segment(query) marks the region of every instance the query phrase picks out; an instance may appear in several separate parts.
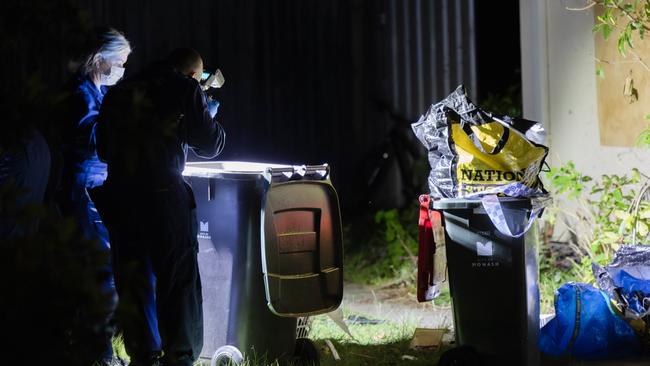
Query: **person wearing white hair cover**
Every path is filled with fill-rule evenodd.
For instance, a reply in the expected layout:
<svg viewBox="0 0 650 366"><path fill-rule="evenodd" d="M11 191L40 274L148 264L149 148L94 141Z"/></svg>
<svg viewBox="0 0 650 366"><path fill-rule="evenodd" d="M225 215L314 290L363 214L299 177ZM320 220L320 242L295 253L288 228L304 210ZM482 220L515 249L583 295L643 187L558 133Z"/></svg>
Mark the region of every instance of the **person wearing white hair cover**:
<svg viewBox="0 0 650 366"><path fill-rule="evenodd" d="M121 32L111 28L96 28L86 53L81 59L69 89L69 95L65 102L65 114L61 132L62 138L63 165L57 197L58 207L63 215L74 218L77 228L87 240L94 241L106 252L109 259L110 247L108 233L88 193L87 189L102 185L107 176L107 166L97 158L95 139L95 124L104 96L108 88L117 83L124 74L124 66L131 52L130 43ZM80 311L88 317L102 317L107 325L87 341L97 348L98 363L104 365L115 364L111 341L114 330L112 318L116 307L117 298L110 261L99 268L98 293L107 297L106 309L86 309L80 304Z"/></svg>

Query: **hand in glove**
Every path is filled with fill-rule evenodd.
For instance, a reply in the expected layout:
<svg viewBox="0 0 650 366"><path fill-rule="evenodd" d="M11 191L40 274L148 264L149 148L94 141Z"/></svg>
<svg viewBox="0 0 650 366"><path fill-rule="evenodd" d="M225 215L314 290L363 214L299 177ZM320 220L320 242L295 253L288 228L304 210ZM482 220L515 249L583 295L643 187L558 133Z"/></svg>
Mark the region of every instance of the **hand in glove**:
<svg viewBox="0 0 650 366"><path fill-rule="evenodd" d="M214 118L216 115L217 114L220 103L216 100L211 98L207 98L207 104L208 110L212 118Z"/></svg>

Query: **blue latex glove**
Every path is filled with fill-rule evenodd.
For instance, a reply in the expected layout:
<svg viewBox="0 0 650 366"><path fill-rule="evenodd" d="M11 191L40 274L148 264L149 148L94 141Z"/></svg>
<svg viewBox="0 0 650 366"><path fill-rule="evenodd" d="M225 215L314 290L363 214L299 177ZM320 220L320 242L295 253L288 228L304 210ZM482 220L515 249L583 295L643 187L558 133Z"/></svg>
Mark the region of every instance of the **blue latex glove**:
<svg viewBox="0 0 650 366"><path fill-rule="evenodd" d="M207 104L208 110L212 118L214 118L216 115L217 114L220 103L216 100L211 98L207 98Z"/></svg>

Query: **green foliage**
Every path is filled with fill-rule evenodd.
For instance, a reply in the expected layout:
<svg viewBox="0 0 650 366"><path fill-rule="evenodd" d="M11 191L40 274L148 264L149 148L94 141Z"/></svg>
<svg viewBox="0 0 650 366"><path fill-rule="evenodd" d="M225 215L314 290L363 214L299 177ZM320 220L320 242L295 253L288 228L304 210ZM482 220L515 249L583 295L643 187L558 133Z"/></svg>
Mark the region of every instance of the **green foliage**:
<svg viewBox="0 0 650 366"><path fill-rule="evenodd" d="M589 199L588 201L591 206L596 208L596 229L594 233L594 239L591 244L591 250L598 255L605 253L598 248L614 245L641 241L645 239L648 233L648 227L649 221L641 216L635 216L631 209L632 204L636 196L634 188L640 182L640 174L638 170L634 169L631 176L604 175L599 183L593 186L591 194L600 193L599 199ZM650 208L647 202L641 202L641 213L646 212ZM635 225L639 228L634 239L632 230ZM596 256L595 260L601 262L606 258Z"/></svg>
<svg viewBox="0 0 650 366"><path fill-rule="evenodd" d="M372 222L365 225L357 223L357 231L363 226L363 235L349 235L348 241L356 242L350 246L350 250L346 255L346 279L360 283L380 285L398 282L404 282L414 287L416 272L417 238L417 207L410 207L402 211L395 209L376 212Z"/></svg>
<svg viewBox="0 0 650 366"><path fill-rule="evenodd" d="M557 265L563 258L558 258L552 254L543 256L540 265L541 274L540 287L542 295L542 306L548 310L552 303L552 292L567 281L592 282L591 263L605 264L610 262L615 251L621 244L642 243L647 242L650 225L650 202L642 197L648 184L648 177L643 176L638 169L633 169L630 175L604 175L597 181L579 172L571 161L570 162L558 168L551 168L546 177L550 183L550 187L554 200L553 207L549 207L550 215L545 215L544 220L554 225L556 220L562 220L570 231L575 242L568 244L572 247L577 260L570 260L571 264L568 269ZM641 192L637 189L644 183Z"/></svg>
<svg viewBox="0 0 650 366"><path fill-rule="evenodd" d="M37 0L4 0L2 12L0 12L0 54L12 56L0 58L0 107L3 117L0 121L0 153L3 149L20 147L21 138L33 127L39 127L44 134L58 132L59 103L66 97L61 88L68 62L81 55L91 42L92 25L88 16L69 0L61 1Z"/></svg>
<svg viewBox="0 0 650 366"><path fill-rule="evenodd" d="M570 268L564 268L557 265L558 261L562 259L555 256L550 257L542 257L540 264L540 278L539 282L540 300L540 308L542 314L554 313L554 299L555 291L564 284L568 282L594 283L594 280L591 269L591 261L589 256L584 256L578 261L571 261L572 264Z"/></svg>
<svg viewBox="0 0 650 366"><path fill-rule="evenodd" d="M444 286L446 287L441 288L440 293L433 301L434 305L441 306L449 306L451 303L451 295L448 286Z"/></svg>
<svg viewBox="0 0 650 366"><path fill-rule="evenodd" d="M650 126L649 126L644 130L643 130L639 136L637 138L636 145L639 147L650 147ZM646 119L650 119L650 115L648 115L647 117L646 115Z"/></svg>
<svg viewBox="0 0 650 366"><path fill-rule="evenodd" d="M551 181L552 186L555 188L556 193L568 193L571 198L575 198L580 197L585 187L585 183L586 183L592 180L589 176L584 176L576 170L573 162L570 162L565 165L558 168L553 166L547 174L547 178Z"/></svg>
<svg viewBox="0 0 650 366"><path fill-rule="evenodd" d="M618 52L625 57L629 49L634 54L634 40L637 39L643 41L646 33L650 28L650 1L630 0L589 0L590 4L602 7L604 10L602 14L596 17L596 23L593 28L593 32L601 35L607 41L614 30L619 30L617 41ZM639 147L650 147L650 125L638 136L636 144ZM604 72L603 68L599 66L596 71L597 77L604 78ZM647 63L637 56L637 61L642 63L648 69ZM638 93L637 89L633 89L632 93ZM645 117L647 120L650 115Z"/></svg>
<svg viewBox="0 0 650 366"><path fill-rule="evenodd" d="M597 21L593 28L594 33L600 33L607 40L615 28L621 30L617 40L618 52L625 57L628 48L634 48L633 38L637 37L643 41L646 31L650 30L650 3L647 1L629 0L594 0L591 2L604 8L603 14L596 17Z"/></svg>
<svg viewBox="0 0 650 366"><path fill-rule="evenodd" d="M130 362L130 358L126 351L123 336L120 332L120 334L116 334L112 339L112 344L114 355L114 356L126 361L126 362Z"/></svg>
<svg viewBox="0 0 650 366"><path fill-rule="evenodd" d="M585 183L591 182L592 178L579 173L572 161L559 168L552 168L547 177L551 182L555 194L566 194L570 198L579 202L582 209L580 215L592 225L592 232L582 236L584 245L581 246L592 259L600 263L609 260L613 250L621 244L643 241L648 234L648 226L650 222L646 217L650 206L648 202L640 201L638 214L633 213L632 206L637 197L636 189L641 182L642 176L638 169L633 169L631 175L604 175L598 180L593 182L587 192ZM635 226L638 231L633 233Z"/></svg>
<svg viewBox="0 0 650 366"><path fill-rule="evenodd" d="M113 310L113 299L111 293L99 291L106 278L106 272L101 269L108 267L108 254L96 243L82 238L72 219L63 217L44 206L35 204L15 205L20 192L12 183L0 185L0 218L4 224L17 223L20 230L14 235L0 241L0 294L0 307L3 311L2 323L4 331L12 336L6 345L13 355L22 357L32 350L34 344L38 344L41 352L29 356L31 361L71 365L90 365L104 349L104 335L112 330L106 319Z"/></svg>
<svg viewBox="0 0 650 366"><path fill-rule="evenodd" d="M522 117L522 102L521 85L519 84L509 86L503 94L497 94L489 93L487 97L481 102L481 108L491 112L503 115L507 115L513 117Z"/></svg>
<svg viewBox="0 0 650 366"><path fill-rule="evenodd" d="M15 358L35 364L90 365L104 349L105 335L112 328L106 321L113 305L112 295L99 291L100 285L106 278L108 254L95 243L82 239L72 219L61 217L54 209L38 204L24 204L21 195L25 193L16 183L4 180L0 185L0 224L13 228L10 238L3 237L0 244L0 305L3 330L8 336L4 346L3 364L19 364ZM0 15L0 55L12 55L1 59L0 109L3 115L0 125L0 155L23 147L24 141L36 127L47 137L59 133L60 102L67 96L60 89L68 62L82 54L89 44L92 26L91 22L72 1L24 0L5 0ZM49 147L57 152L56 138L55 145Z"/></svg>

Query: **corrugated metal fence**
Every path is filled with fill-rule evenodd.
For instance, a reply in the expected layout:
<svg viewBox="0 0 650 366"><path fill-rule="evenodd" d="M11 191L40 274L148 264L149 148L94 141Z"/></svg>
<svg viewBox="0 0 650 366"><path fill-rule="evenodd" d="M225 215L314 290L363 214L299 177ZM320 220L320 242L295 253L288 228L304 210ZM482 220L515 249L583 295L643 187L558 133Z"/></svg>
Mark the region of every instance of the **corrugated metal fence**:
<svg viewBox="0 0 650 366"><path fill-rule="evenodd" d="M476 93L477 87L475 33L475 18L474 0L386 0L373 11L378 12L378 19L385 28L380 36L386 40L377 51L375 56L390 61L387 65L386 95L389 99L395 112L409 119L417 118L431 103L437 101L447 95L461 83L465 83L470 93Z"/></svg>

